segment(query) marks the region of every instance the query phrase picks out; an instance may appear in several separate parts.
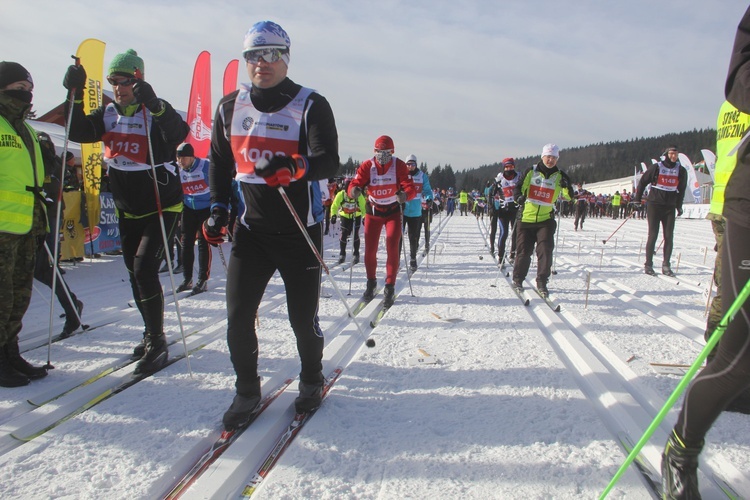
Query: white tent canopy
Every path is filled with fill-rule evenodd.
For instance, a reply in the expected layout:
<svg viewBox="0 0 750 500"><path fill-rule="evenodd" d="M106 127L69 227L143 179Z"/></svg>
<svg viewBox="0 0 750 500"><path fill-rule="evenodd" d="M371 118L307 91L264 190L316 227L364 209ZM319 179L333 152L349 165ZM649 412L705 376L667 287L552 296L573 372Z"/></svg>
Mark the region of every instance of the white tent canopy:
<svg viewBox="0 0 750 500"><path fill-rule="evenodd" d="M55 146L57 154L61 155L64 149L65 135L65 127L52 123L33 120L28 120L27 122L31 127L40 132L46 132L51 138ZM81 163L81 151L79 143L72 142L68 142L68 150L72 152L76 157L77 163Z"/></svg>

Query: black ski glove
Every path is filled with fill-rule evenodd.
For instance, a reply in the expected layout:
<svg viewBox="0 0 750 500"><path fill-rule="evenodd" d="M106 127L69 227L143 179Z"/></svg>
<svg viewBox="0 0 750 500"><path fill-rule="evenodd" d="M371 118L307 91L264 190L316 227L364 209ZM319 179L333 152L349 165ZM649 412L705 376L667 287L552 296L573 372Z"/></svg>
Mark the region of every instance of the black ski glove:
<svg viewBox="0 0 750 500"><path fill-rule="evenodd" d="M70 65L68 68L63 81L63 86L68 90L75 89L74 99L79 101L83 99L84 90L87 80L87 75L85 69L80 65Z"/></svg>
<svg viewBox="0 0 750 500"><path fill-rule="evenodd" d="M162 109L161 101L157 97L151 85L143 80L138 80L133 87L133 93L137 101L143 104L147 109L153 113L159 113Z"/></svg>
<svg viewBox="0 0 750 500"><path fill-rule="evenodd" d="M217 206L212 209L210 217L205 221L202 228L204 237L208 243L214 246L222 243L224 235L226 232L224 228L227 224L228 220L228 212L224 207Z"/></svg>

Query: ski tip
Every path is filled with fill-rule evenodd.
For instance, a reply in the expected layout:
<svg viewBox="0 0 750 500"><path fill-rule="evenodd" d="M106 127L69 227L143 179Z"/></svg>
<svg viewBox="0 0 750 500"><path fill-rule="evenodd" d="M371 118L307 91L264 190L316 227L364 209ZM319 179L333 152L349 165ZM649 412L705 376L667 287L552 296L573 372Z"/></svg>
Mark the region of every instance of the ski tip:
<svg viewBox="0 0 750 500"><path fill-rule="evenodd" d="M374 339L372 338L368 338L365 343L366 346L370 348L375 347L376 343Z"/></svg>
<svg viewBox="0 0 750 500"><path fill-rule="evenodd" d="M92 327L88 324L82 324L81 327L83 331L87 330Z"/></svg>
<svg viewBox="0 0 750 500"><path fill-rule="evenodd" d="M523 303L525 307L530 305L530 301L529 299L525 299Z"/></svg>
<svg viewBox="0 0 750 500"><path fill-rule="evenodd" d="M561 309L560 305L558 305L554 308L554 312L560 312L561 310Z"/></svg>

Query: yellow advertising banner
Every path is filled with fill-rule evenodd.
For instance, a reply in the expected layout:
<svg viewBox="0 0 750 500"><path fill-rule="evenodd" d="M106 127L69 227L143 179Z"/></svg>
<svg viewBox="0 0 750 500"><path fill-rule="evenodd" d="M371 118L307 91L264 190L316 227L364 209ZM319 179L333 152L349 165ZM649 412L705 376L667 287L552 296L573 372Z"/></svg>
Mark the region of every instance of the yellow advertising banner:
<svg viewBox="0 0 750 500"><path fill-rule="evenodd" d="M101 184L101 172L103 161L103 142L81 144L81 157L83 178L84 204L81 220L85 229L85 237L86 251L93 253L92 235L99 220L100 210L100 201L99 196ZM85 113L88 114L102 105L103 72L105 43L96 39L86 39L79 46L76 55L86 71L88 81L85 88L83 104Z"/></svg>
<svg viewBox="0 0 750 500"><path fill-rule="evenodd" d="M82 194L80 191L69 191L63 193L63 200L65 208L61 228L60 251L62 261L84 257L84 238L85 240L84 228L81 224Z"/></svg>

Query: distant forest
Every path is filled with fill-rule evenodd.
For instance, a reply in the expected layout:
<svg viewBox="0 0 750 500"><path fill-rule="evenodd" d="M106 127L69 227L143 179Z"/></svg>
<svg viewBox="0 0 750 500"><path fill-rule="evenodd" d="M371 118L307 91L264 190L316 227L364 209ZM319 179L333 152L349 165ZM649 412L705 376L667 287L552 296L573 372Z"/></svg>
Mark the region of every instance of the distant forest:
<svg viewBox="0 0 750 500"><path fill-rule="evenodd" d="M694 164L702 160L701 149L715 150L716 140L716 129L708 128L653 137L603 143L561 149L558 166L569 175L574 183L591 183L630 176L634 170L634 165L640 167L641 161L650 166L652 158L657 159L668 146L674 145L691 159ZM498 157L498 162L491 164L455 172L448 163L444 166L438 165L429 172L430 185L444 189L453 187L457 190L482 189L488 180L493 180L502 168ZM517 170L522 170L540 162L540 156L515 158ZM353 175L360 162L356 162L350 157L346 163L341 165L339 175ZM426 172L428 167L423 164L419 166Z"/></svg>
<svg viewBox="0 0 750 500"><path fill-rule="evenodd" d="M558 167L568 174L574 183L592 183L634 175L634 166L640 167L641 162L651 165L651 159L657 159L668 146L673 145L690 158L694 164L702 160L701 148L715 151L716 141L716 129L708 128L648 138L642 138L561 149ZM456 174L456 184L468 190L484 186L487 180L493 179L502 168L499 159L497 163L463 171ZM524 169L540 162L540 155L531 157L516 158L517 169Z"/></svg>

